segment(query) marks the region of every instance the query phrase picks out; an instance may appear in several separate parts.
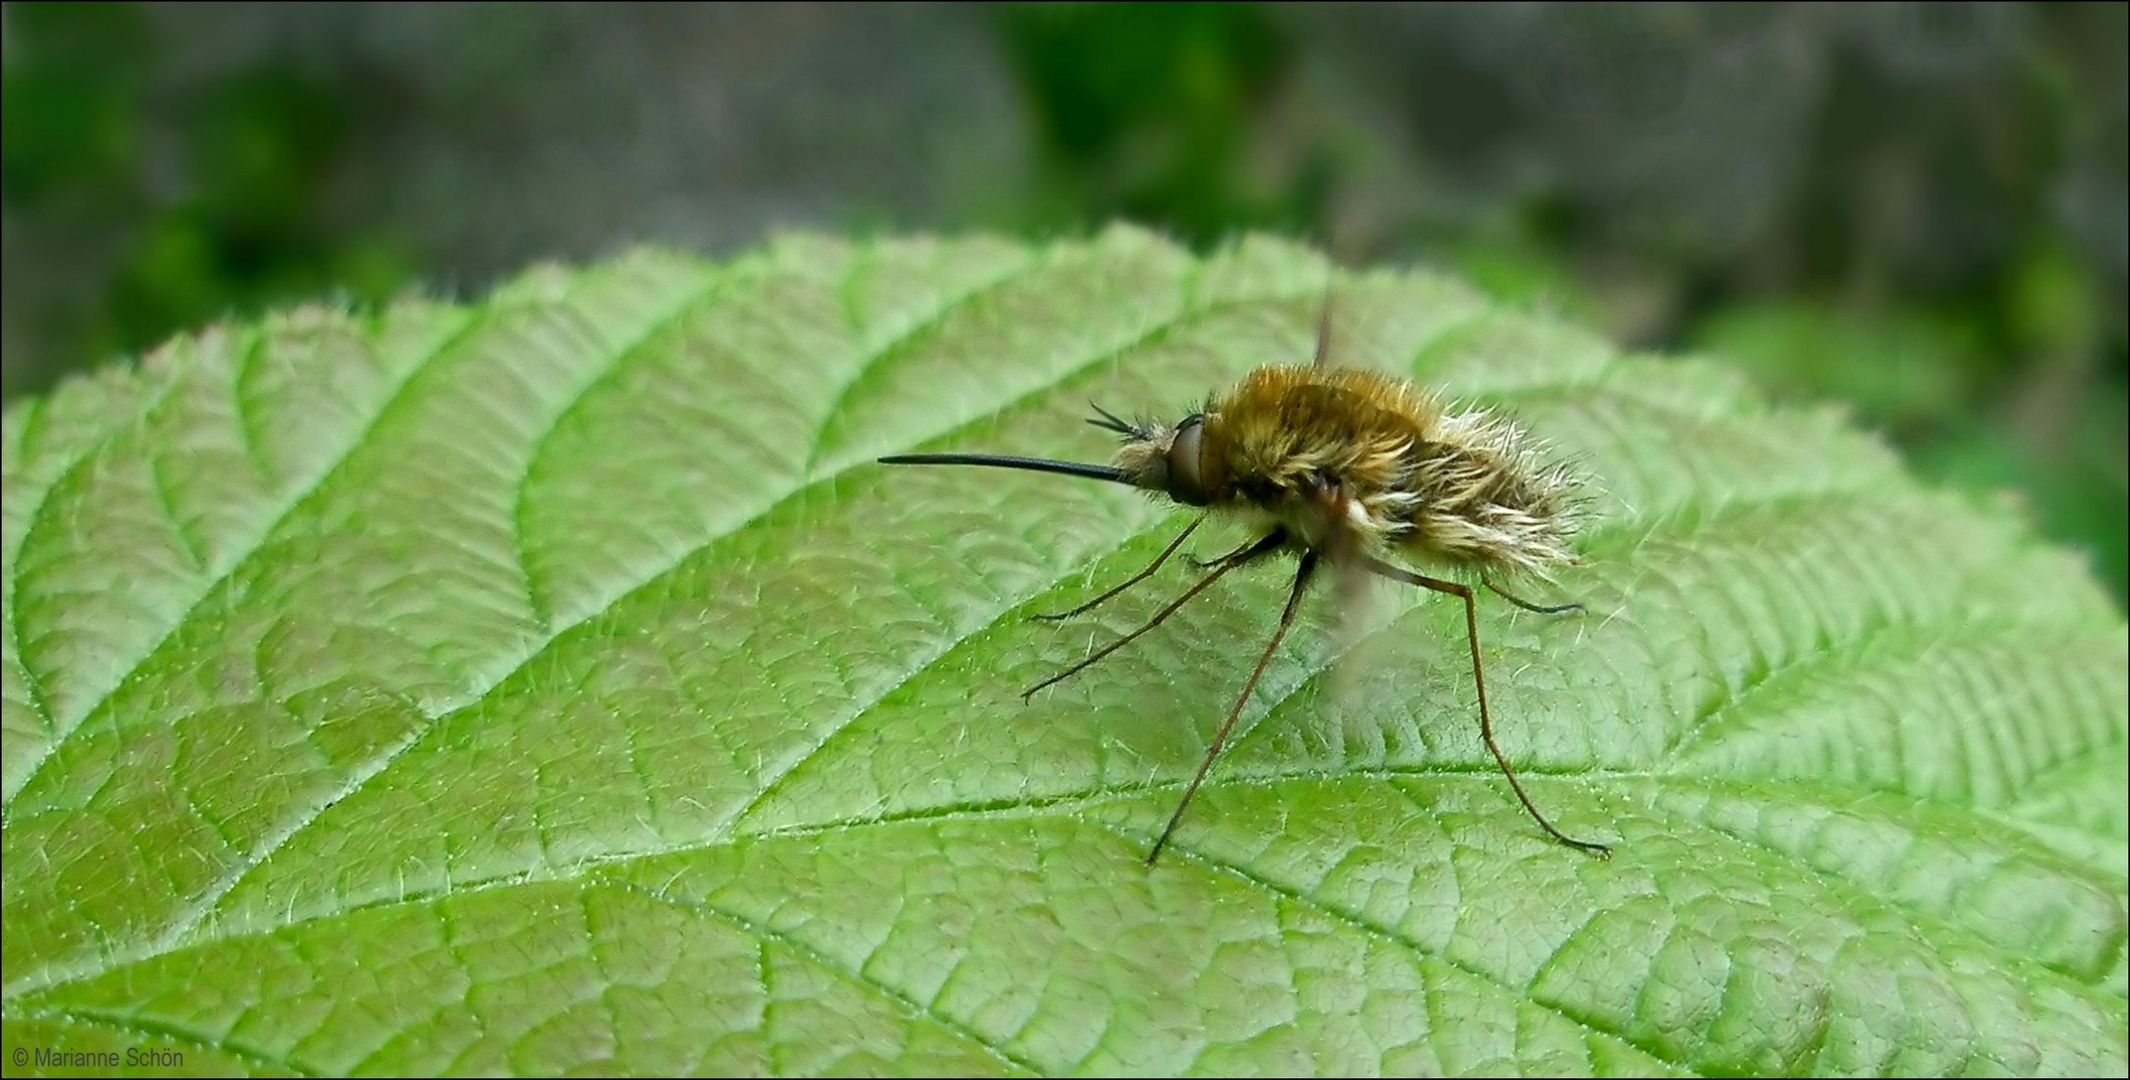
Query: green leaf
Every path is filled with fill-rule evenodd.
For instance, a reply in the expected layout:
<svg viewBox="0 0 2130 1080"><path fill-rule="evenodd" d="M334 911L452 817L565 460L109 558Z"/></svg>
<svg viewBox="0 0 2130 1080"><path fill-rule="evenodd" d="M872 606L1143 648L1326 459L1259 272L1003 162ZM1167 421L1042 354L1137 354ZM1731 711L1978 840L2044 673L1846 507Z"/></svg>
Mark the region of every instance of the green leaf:
<svg viewBox="0 0 2130 1080"><path fill-rule="evenodd" d="M1587 613L1549 618L1482 598L1481 626L1499 735L1536 799L1566 831L1616 845L1604 862L1550 843L1524 813L1480 744L1458 605L1386 589L1347 611L1319 592L1160 864L1141 861L1277 618L1283 574L1241 572L1134 646L1024 706L1017 691L1147 617L1191 577L1180 564L1081 621L1031 624L1143 566L1187 518L1117 487L1023 473L876 466L880 453L943 447L1102 460L1085 402L1172 415L1256 365L1307 358L1329 268L1310 250L1253 239L1201 260L1144 233L1118 229L1088 242L787 239L723 265L643 251L588 270L537 269L472 307L408 301L368 317L311 307L174 341L142 363L15 406L5 418L4 1024L12 1072L64 1071L30 1052L176 1051L186 1072L1283 1073L2121 1073L2125 1068L2126 633L2083 569L2002 511L1921 489L1882 446L1825 411L1772 410L1714 366L1619 354L1586 333L1494 307L1457 283L1421 273L1340 274L1335 302L1341 362L1400 371L1517 416L1590 476L1585 559L1558 583ZM1243 533L1193 538L1202 555Z"/></svg>

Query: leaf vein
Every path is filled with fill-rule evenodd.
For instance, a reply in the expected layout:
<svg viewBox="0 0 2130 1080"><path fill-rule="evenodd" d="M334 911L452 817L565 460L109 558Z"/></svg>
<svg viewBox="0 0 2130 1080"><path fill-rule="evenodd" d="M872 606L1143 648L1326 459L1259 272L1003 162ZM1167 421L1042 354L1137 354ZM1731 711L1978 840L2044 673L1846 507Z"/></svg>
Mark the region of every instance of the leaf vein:
<svg viewBox="0 0 2130 1080"><path fill-rule="evenodd" d="M822 953L809 944L734 911L713 904L708 900L684 900L658 893L633 882L604 879L601 884L640 895L649 900L690 914L705 915L724 921L764 946L774 943L797 953L856 987L892 1003L910 1017L927 1020L984 1051L1010 1067L1038 1076L1049 1071L989 1041L954 1017L942 1013ZM767 987L769 964L763 959L763 983Z"/></svg>
<svg viewBox="0 0 2130 1080"><path fill-rule="evenodd" d="M1351 912L1256 874L1242 864L1217 857L1174 840L1168 848L1174 858L1191 860L1217 872L1224 872L1270 895L1315 912L1364 936L1397 946L1416 956L1429 957L1479 981L1497 987L1512 998L1560 1018L1580 1030L1600 1034L1634 1046L1624 1034L1598 1028L1552 1004L1528 997L1528 987L1514 987L1495 975L1458 958L1432 950L1391 927L1381 925L1358 912ZM1088 823L1093 827L1111 832L1130 843L1143 842L1099 821ZM1661 1061L1664 1056L1651 1053Z"/></svg>
<svg viewBox="0 0 2130 1080"><path fill-rule="evenodd" d="M161 634L71 723L56 731L16 788L0 805L10 806L51 759L59 744L88 717L95 715L136 672L170 640L213 591L229 580L267 538L331 478L386 417L403 402L420 374L437 357L459 343L485 321L477 313L422 358L409 364L377 411L339 451L331 463L322 466L313 482L289 496L243 547L244 554L232 557L226 569L212 580L202 584ZM174 374L164 396L178 383L178 372ZM18 576L23 561L17 559Z"/></svg>

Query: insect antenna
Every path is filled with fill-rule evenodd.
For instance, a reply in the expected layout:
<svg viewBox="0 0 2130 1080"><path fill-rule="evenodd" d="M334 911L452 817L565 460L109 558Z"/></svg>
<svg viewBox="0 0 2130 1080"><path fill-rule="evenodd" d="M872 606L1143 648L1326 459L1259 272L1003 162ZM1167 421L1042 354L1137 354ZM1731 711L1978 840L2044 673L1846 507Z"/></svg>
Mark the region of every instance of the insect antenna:
<svg viewBox="0 0 2130 1080"><path fill-rule="evenodd" d="M1088 668L1159 625L1191 599L1229 572L1276 550L1285 544L1286 538L1284 531L1275 530L1256 542L1229 555L1211 572L1139 627L1075 664L1028 688L1022 695L1025 701L1040 691Z"/></svg>
<svg viewBox="0 0 2130 1080"><path fill-rule="evenodd" d="M1135 425L1118 417L1094 402L1089 402L1090 407L1100 416L1086 420L1089 424L1130 438L1145 438L1148 434L1144 425Z"/></svg>
<svg viewBox="0 0 2130 1080"><path fill-rule="evenodd" d="M1302 596L1320 558L1316 550L1307 550L1302 555L1290 595L1275 633L1262 652L1235 703L1216 734L1199 768L1146 859L1149 867L1156 861L1220 752L1274 652L1292 625Z"/></svg>
<svg viewBox="0 0 2130 1080"><path fill-rule="evenodd" d="M1050 473L1130 484L1123 470L1112 466L1008 455L960 453L922 453L884 456L876 460L883 464L964 465L1006 468Z"/></svg>
<svg viewBox="0 0 2130 1080"><path fill-rule="evenodd" d="M1608 857L1611 849L1607 845L1575 839L1561 832L1540 812L1526 792L1493 736L1478 642L1474 593L1468 586L1411 572L1385 562L1373 556L1363 556L1363 563L1369 571L1390 579L1459 597L1464 604L1468 633L1468 640L1479 704L1482 737L1524 808L1547 833L1563 844L1602 857ZM1550 610L1534 605L1524 604L1533 610Z"/></svg>

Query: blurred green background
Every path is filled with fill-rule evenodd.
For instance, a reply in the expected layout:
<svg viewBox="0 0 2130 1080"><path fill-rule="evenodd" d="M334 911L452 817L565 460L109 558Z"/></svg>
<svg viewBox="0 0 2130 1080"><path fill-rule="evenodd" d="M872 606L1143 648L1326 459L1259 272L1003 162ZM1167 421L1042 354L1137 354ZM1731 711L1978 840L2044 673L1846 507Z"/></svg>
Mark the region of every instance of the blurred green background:
<svg viewBox="0 0 2130 1080"><path fill-rule="evenodd" d="M1243 228L1309 237L1348 261L1447 265L1504 297L1592 323L1632 347L1720 351L1786 399L1843 399L1936 481L2019 502L2048 534L2087 553L2120 602L2126 591L2126 5L2118 4L1191 6L4 5L4 17L4 395L11 400L215 318L314 297L370 304L411 289L469 297L532 260L592 258L646 240L718 254L795 226L858 232L987 228L1035 237L1077 233L1122 216L1206 247Z"/></svg>

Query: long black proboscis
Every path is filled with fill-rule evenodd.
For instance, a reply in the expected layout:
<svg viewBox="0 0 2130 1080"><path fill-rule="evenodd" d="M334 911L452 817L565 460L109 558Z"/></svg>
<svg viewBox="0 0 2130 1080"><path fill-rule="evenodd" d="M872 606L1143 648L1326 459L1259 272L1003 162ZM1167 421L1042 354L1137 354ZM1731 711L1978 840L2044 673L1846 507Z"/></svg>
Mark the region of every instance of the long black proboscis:
<svg viewBox="0 0 2130 1080"><path fill-rule="evenodd" d="M1051 473L1127 484L1131 483L1120 468L1111 466L1007 455L952 453L886 455L878 460L883 464L966 465L1008 468Z"/></svg>

